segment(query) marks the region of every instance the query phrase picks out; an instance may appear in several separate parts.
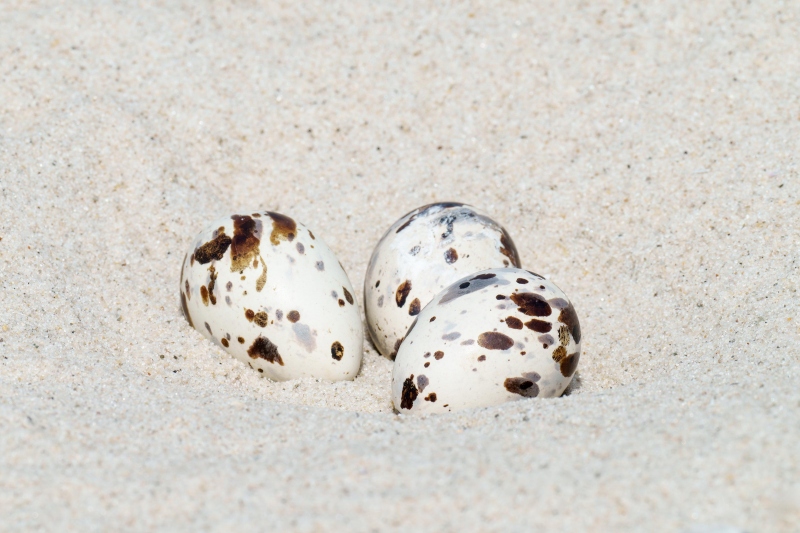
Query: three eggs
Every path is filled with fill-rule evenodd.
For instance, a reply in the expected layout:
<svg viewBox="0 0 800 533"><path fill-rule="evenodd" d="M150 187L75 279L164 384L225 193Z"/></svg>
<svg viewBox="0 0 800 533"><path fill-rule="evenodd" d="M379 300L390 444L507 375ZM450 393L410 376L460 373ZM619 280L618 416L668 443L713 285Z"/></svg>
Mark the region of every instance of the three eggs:
<svg viewBox="0 0 800 533"><path fill-rule="evenodd" d="M551 282L522 268L514 243L504 228L484 213L468 205L450 202L425 205L403 216L389 228L374 249L364 281L364 300L368 330L377 350L394 361L391 399L398 412L442 412L492 405L523 398L560 396L570 383L580 357L580 327L577 315L567 296ZM275 381L314 377L332 381L354 379L362 362L363 326L351 282L333 252L316 233L286 215L263 211L234 215L215 221L194 238L182 264L180 296L183 312L190 325L238 359Z"/></svg>

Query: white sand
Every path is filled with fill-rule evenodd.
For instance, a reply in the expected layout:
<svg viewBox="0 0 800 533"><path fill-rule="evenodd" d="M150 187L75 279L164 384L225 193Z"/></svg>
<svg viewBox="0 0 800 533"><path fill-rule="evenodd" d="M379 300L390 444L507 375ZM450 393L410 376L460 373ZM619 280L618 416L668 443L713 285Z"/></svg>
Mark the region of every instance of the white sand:
<svg viewBox="0 0 800 533"><path fill-rule="evenodd" d="M3 3L0 12L0 525L3 531L219 530L486 531L684 531L716 524L757 532L800 531L800 82L800 2L664 2L653 5L601 1L544 3L313 3L120 5ZM266 208L290 214L323 236L360 287L372 247L393 220L422 203L456 199L481 207L503 222L514 237L525 266L548 276L570 295L580 315L584 342L578 382L568 397L425 418L393 415L389 398L391 365L366 340L363 373L353 383L270 382L207 342L184 322L178 302L179 265L189 240L208 220L241 209Z"/></svg>

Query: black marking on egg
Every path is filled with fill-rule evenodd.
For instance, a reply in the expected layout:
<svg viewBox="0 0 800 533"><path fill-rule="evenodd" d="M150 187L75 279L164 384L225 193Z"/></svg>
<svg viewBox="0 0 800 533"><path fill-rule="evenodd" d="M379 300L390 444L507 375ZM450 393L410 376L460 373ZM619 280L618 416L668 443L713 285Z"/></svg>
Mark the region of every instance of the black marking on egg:
<svg viewBox="0 0 800 533"><path fill-rule="evenodd" d="M247 351L248 354L252 359L261 358L273 364L277 363L281 366L284 366L283 361L276 345L270 341L267 337L259 336L254 341Z"/></svg>
<svg viewBox="0 0 800 533"><path fill-rule="evenodd" d="M419 298L415 298L409 305L409 312L408 310L409 315L414 316L418 315L421 309L421 304Z"/></svg>
<svg viewBox="0 0 800 533"><path fill-rule="evenodd" d="M344 353L344 349L342 345L339 341L335 341L331 346L331 355L334 360L340 361L343 357Z"/></svg>
<svg viewBox="0 0 800 533"><path fill-rule="evenodd" d="M536 382L540 380L541 376L535 372L530 372L528 373L523 373L521 377L517 377L507 378L504 382L504 387L511 393L520 395L524 397L536 397L539 393L539 388Z"/></svg>
<svg viewBox="0 0 800 533"><path fill-rule="evenodd" d="M531 316L540 317L549 316L552 312L550 305L539 295L532 293L514 293L510 295L510 299L519 307L518 311L526 315Z"/></svg>
<svg viewBox="0 0 800 533"><path fill-rule="evenodd" d="M403 384L401 399L401 408L410 410L413 406L413 403L416 399L418 395L418 391L414 383L414 374L411 374L409 378L406 378Z"/></svg>
<svg viewBox="0 0 800 533"><path fill-rule="evenodd" d="M532 319L524 324L527 328L539 333L546 333L552 330L552 324L546 321L536 319Z"/></svg>
<svg viewBox="0 0 800 533"><path fill-rule="evenodd" d="M581 330L577 314L571 302L567 307L561 310L558 320L563 323L569 328L573 338L576 343L580 343L581 335Z"/></svg>
<svg viewBox="0 0 800 533"><path fill-rule="evenodd" d="M411 290L412 286L410 281L406 280L398 286L395 296L396 303L398 307L402 308L405 304L407 297Z"/></svg>
<svg viewBox="0 0 800 533"><path fill-rule="evenodd" d="M214 239L205 243L196 249L192 257L201 264L206 264L214 260L221 260L225 252L226 252L232 241L231 237L227 236L223 231L217 235Z"/></svg>

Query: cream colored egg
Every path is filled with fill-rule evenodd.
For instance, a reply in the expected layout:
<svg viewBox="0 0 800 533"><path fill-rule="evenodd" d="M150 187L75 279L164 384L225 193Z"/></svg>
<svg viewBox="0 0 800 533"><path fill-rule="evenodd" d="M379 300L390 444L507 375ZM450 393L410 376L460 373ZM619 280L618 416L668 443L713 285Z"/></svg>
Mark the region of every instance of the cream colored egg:
<svg viewBox="0 0 800 533"><path fill-rule="evenodd" d="M399 345L416 316L435 294L456 280L470 273L493 267L520 266L518 254L512 239L503 227L478 209L464 204L447 202L427 205L411 211L392 225L374 249L365 278L364 299L368 329L377 349L385 356L394 359Z"/></svg>
<svg viewBox="0 0 800 533"><path fill-rule="evenodd" d="M503 268L485 270L460 279L441 292L422 310L401 344L393 367L392 396L394 407L400 412L431 413L494 405L527 398L560 396L572 380L580 358L581 332L578 317L567 296L553 283L536 274L524 270Z"/></svg>
<svg viewBox="0 0 800 533"><path fill-rule="evenodd" d="M287 216L272 212L263 211L224 217L211 224L193 239L182 265L180 295L184 314L189 324L230 354L271 379L282 381L302 377L314 377L332 381L353 379L359 371L362 355L363 333L359 310L351 283L335 255L319 236Z"/></svg>

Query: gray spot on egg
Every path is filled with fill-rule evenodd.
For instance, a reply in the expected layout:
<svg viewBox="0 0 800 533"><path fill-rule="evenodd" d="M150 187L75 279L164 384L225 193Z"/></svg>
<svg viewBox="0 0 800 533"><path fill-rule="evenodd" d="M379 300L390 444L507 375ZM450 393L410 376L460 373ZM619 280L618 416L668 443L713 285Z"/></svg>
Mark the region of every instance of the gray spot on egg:
<svg viewBox="0 0 800 533"><path fill-rule="evenodd" d="M296 323L292 325L292 329L297 339L308 352L312 352L316 347L316 341L308 325L304 324Z"/></svg>

